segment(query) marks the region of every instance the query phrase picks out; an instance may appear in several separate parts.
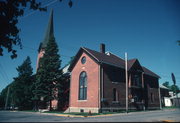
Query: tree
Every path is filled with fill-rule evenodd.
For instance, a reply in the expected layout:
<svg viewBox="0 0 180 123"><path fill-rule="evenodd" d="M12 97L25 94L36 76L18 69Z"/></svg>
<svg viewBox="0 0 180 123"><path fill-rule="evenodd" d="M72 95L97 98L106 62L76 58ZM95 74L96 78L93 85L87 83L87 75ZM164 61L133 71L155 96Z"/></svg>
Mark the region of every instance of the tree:
<svg viewBox="0 0 180 123"><path fill-rule="evenodd" d="M177 41L177 42L180 47L180 40Z"/></svg>
<svg viewBox="0 0 180 123"><path fill-rule="evenodd" d="M162 84L163 85L168 88L170 89L169 81L168 83L167 81Z"/></svg>
<svg viewBox="0 0 180 123"><path fill-rule="evenodd" d="M47 9L47 7L43 7L41 6L41 2L37 2L37 0L1 0L0 3L0 40L0 56L3 56L3 48L7 49L8 51L8 52L12 53L11 57L12 59L17 57L17 52L14 48L15 45L21 46L19 47L22 48L22 44L19 36L20 28L17 27L17 25L19 17L23 16L25 8L28 8L32 10L46 11ZM71 0L69 0L69 7L72 7L73 4ZM63 1L61 0L60 0L58 1Z"/></svg>
<svg viewBox="0 0 180 123"><path fill-rule="evenodd" d="M9 0L5 1L1 1L0 4L0 35L0 56L4 55L3 54L3 47L7 49L8 51L12 53L11 58L16 58L17 56L16 51L17 50L13 49L13 45L18 45L21 47L22 47L19 35L20 30L17 26L18 21L18 17L23 16L24 12L24 9L28 6L26 5L30 4L28 8L33 10L37 10L44 11L47 9L41 7L41 3L40 2L36 2L36 0Z"/></svg>
<svg viewBox="0 0 180 123"><path fill-rule="evenodd" d="M7 99L8 102L7 103L8 107L17 107L21 110L28 109L32 109L33 105L32 99L31 99L33 95L32 94L32 84L34 81L34 75L32 75L32 70L30 57L27 57L20 66L17 67L18 75L19 76L15 77L13 82L9 84L6 88L2 90L0 97L1 99L0 103L0 107L4 107ZM7 97L8 89L9 87L9 93Z"/></svg>
<svg viewBox="0 0 180 123"><path fill-rule="evenodd" d="M172 90L174 94L175 93L180 90L178 86L173 84L174 85L170 85L169 82L165 82L161 85L163 85L169 89L171 92Z"/></svg>
<svg viewBox="0 0 180 123"><path fill-rule="evenodd" d="M58 78L62 75L62 71L60 69L59 71L61 64L60 55L58 55L58 47L55 41L55 38L53 37L51 37L47 44L47 47L45 48L45 52L43 57L41 58L40 59L39 63L39 67L37 71L36 78L35 88L34 93L34 98L35 100L41 102L45 102L47 105L47 102L49 102L50 110L52 109L52 104L51 102L52 100L57 98L57 94L56 93L57 89L57 85L60 86L60 84L58 84Z"/></svg>
<svg viewBox="0 0 180 123"><path fill-rule="evenodd" d="M1 91L0 96L0 108L4 109L7 96L7 93L9 85ZM9 103L9 102L8 101L8 103Z"/></svg>
<svg viewBox="0 0 180 123"><path fill-rule="evenodd" d="M171 85L170 88L171 91L173 91L173 93L177 93L178 90L179 92L179 87L176 85Z"/></svg>
<svg viewBox="0 0 180 123"><path fill-rule="evenodd" d="M70 75L68 74L64 74L59 78L57 87L58 89L58 110L63 111L67 109L69 105L69 97L70 83Z"/></svg>
<svg viewBox="0 0 180 123"><path fill-rule="evenodd" d="M31 90L32 92L32 84L34 80L34 77L32 75L33 72L31 71L33 70L31 66L31 62L30 57L27 57L24 61L20 66L19 65L17 69L18 73L18 77L15 77L11 87L11 97L12 97L11 99L13 103L13 105L17 106L21 110L28 109L32 109L33 103L31 99L32 97L33 96Z"/></svg>

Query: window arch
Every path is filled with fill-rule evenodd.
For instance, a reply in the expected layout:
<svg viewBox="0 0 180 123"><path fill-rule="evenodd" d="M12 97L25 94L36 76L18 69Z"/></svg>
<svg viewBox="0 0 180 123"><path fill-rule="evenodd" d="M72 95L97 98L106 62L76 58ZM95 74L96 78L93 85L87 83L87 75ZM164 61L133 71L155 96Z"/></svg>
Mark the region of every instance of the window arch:
<svg viewBox="0 0 180 123"><path fill-rule="evenodd" d="M87 98L87 75L85 71L84 71L80 73L79 80L79 100L86 100Z"/></svg>

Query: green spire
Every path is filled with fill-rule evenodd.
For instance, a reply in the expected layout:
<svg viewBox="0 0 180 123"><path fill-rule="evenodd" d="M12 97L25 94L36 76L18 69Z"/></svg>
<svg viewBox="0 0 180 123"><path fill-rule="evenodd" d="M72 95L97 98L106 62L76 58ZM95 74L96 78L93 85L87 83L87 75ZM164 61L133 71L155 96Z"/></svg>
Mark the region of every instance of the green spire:
<svg viewBox="0 0 180 123"><path fill-rule="evenodd" d="M47 28L44 39L42 42L41 47L40 45L40 49L43 48L45 48L46 47L48 42L51 37L54 37L54 33L53 20L53 10L51 9L50 17L49 20Z"/></svg>

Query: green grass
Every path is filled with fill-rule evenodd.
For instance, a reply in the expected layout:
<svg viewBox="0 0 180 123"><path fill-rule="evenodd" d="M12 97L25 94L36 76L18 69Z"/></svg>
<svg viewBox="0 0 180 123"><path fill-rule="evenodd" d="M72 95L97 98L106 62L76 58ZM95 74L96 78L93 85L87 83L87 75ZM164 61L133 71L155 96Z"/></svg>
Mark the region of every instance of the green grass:
<svg viewBox="0 0 180 123"><path fill-rule="evenodd" d="M68 113L64 113L60 111L46 111L42 113L50 113L63 114L75 115L80 116L89 116L102 115L111 114L124 113L125 111L111 112L95 113L88 114L90 113L87 112L82 113L80 112L74 112Z"/></svg>
<svg viewBox="0 0 180 123"><path fill-rule="evenodd" d="M63 111L46 111L44 112L42 113L58 113L63 114Z"/></svg>
<svg viewBox="0 0 180 123"><path fill-rule="evenodd" d="M76 112L68 113L64 113L60 111L46 111L42 113L50 113L63 114L75 115L80 116L89 116L89 113L82 113ZM91 115L100 115L100 113L91 113Z"/></svg>
<svg viewBox="0 0 180 123"><path fill-rule="evenodd" d="M169 107L164 107L161 109L172 109L179 108L175 106L171 106Z"/></svg>
<svg viewBox="0 0 180 123"><path fill-rule="evenodd" d="M104 115L111 114L126 113L126 111L124 110L118 110L113 112L109 111L108 111L100 113L92 113L90 114L87 112L82 113L78 112L65 113L62 111L47 111L41 113L48 113L63 114L71 115L82 116L86 116L84 117L89 116ZM144 110L128 110L128 113L133 112L143 112ZM40 111L28 110L24 110L24 112L38 112ZM162 109L170 109L175 108L177 107L165 107ZM146 110L144 111L146 112L151 111L153 110Z"/></svg>

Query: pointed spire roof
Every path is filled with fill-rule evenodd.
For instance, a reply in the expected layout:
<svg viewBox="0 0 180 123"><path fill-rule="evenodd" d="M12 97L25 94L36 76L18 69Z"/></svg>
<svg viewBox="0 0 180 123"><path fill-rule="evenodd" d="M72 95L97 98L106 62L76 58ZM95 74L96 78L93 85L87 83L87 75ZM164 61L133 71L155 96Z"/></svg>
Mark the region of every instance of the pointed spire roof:
<svg viewBox="0 0 180 123"><path fill-rule="evenodd" d="M42 40L41 48L45 48L46 47L48 42L50 38L50 37L54 37L54 33L53 20L53 9L51 9L49 20L48 24L44 38L43 42Z"/></svg>

